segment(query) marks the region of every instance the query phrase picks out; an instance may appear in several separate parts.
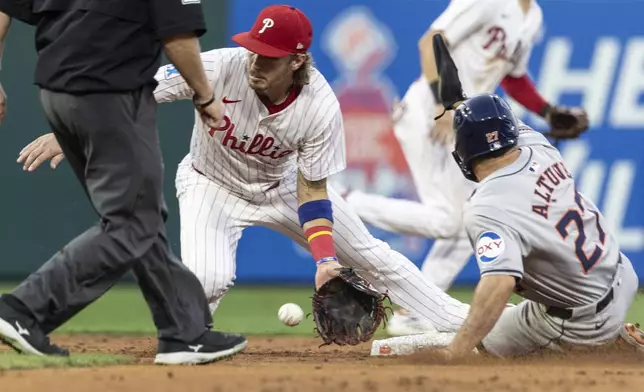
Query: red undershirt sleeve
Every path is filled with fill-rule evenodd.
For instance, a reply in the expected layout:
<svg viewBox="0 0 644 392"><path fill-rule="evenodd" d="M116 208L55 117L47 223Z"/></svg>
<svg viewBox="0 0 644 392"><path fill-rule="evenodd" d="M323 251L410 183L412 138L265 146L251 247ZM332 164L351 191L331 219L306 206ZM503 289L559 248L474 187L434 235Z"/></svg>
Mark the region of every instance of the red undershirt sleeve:
<svg viewBox="0 0 644 392"><path fill-rule="evenodd" d="M525 73L523 76L519 77L506 76L501 82L501 86L506 93L519 103L531 111L541 116L543 116L544 109L548 107L549 105L545 99L540 94L528 76Z"/></svg>

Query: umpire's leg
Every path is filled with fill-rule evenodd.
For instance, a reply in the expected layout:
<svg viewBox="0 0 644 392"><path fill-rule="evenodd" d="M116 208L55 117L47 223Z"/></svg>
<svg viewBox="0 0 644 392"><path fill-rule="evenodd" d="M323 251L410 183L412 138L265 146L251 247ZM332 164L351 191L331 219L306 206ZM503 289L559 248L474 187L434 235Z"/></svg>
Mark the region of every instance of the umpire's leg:
<svg viewBox="0 0 644 392"><path fill-rule="evenodd" d="M41 98L45 111L66 155L71 156L70 163L86 189L94 208L100 216L100 222L75 239L58 252L40 269L11 293L26 306L47 333L55 329L103 294L120 279L127 270L132 267L151 310L161 337L190 341L203 334L206 324L207 306L204 293L197 279L178 262L170 252L165 236L162 184L163 170L156 126L156 105L150 87L136 92L120 94L94 94L78 96L41 90Z"/></svg>

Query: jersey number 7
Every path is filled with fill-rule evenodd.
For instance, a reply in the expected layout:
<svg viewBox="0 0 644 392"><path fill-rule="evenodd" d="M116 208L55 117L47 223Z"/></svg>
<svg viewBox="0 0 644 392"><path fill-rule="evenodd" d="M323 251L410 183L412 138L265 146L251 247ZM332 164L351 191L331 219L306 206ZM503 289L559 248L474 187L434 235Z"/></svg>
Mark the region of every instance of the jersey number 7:
<svg viewBox="0 0 644 392"><path fill-rule="evenodd" d="M574 225L577 231L577 236L575 240L575 253L586 275L589 272L601 257L603 252L603 248L596 244L594 249L589 256L584 249L587 238L584 225L585 214L590 211L594 216L600 244L603 246L605 241L605 233L599 222L599 212L588 210L583 206L581 195L575 190L575 201L578 208L568 210L556 224L556 229L565 241L570 234L569 229L570 225Z"/></svg>

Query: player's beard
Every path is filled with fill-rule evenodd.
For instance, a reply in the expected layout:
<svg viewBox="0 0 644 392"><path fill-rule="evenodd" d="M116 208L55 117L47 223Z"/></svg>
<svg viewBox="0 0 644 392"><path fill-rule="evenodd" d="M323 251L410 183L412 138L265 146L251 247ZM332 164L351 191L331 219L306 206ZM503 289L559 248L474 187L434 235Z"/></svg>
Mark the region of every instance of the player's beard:
<svg viewBox="0 0 644 392"><path fill-rule="evenodd" d="M269 98L276 98L273 93L276 93L277 99L280 100L284 98L289 92L293 82L292 73L286 72L285 74L271 80L260 76L254 76L252 72L249 72L249 76L248 81L249 85L257 94L265 96Z"/></svg>

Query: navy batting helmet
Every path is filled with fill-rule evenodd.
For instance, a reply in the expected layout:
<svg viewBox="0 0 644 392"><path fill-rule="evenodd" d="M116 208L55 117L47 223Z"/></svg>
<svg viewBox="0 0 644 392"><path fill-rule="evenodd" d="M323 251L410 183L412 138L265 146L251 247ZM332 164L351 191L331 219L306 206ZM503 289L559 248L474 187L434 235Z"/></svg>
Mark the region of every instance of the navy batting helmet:
<svg viewBox="0 0 644 392"><path fill-rule="evenodd" d="M516 145L519 133L517 121L508 104L496 94L484 94L475 96L464 101L455 110L453 128L455 132L455 149L452 154L467 179L478 182L472 170L472 164L474 160Z"/></svg>

